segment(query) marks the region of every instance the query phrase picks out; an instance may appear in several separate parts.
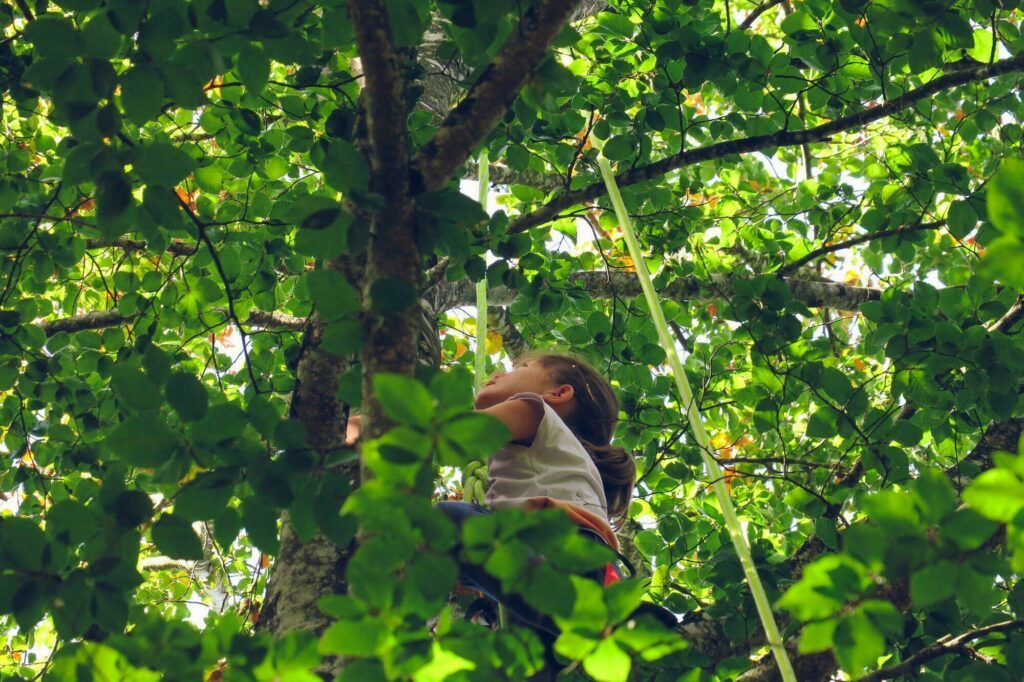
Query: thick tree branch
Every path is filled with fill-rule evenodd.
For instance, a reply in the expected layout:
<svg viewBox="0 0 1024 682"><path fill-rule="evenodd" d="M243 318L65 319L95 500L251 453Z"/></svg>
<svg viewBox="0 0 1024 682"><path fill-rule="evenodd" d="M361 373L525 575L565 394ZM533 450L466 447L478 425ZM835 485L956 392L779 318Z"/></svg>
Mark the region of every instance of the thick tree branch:
<svg viewBox="0 0 1024 682"><path fill-rule="evenodd" d="M863 243L887 237L907 234L927 230L937 229L945 226L945 220L928 223L921 223L868 233L842 242L826 245L807 254L801 258L778 269L774 274L779 275L784 275L792 272L824 255L845 249Z"/></svg>
<svg viewBox="0 0 1024 682"><path fill-rule="evenodd" d="M839 282L783 278L794 298L808 306L856 311L863 302L880 299L881 290L847 285ZM577 273L570 276L569 285L585 290L596 298L640 296L641 292L634 273L599 271ZM732 282L742 277L717 274L707 280L691 277L677 279L659 292L662 297L679 302L730 297L733 289ZM432 293L434 306L439 312L461 306L472 305L475 300L475 289L470 281L441 282ZM495 305L508 305L518 293L503 287L497 287L489 292L490 302Z"/></svg>
<svg viewBox="0 0 1024 682"><path fill-rule="evenodd" d="M1011 307L989 330L1000 331L1004 333L1009 333L1013 326L1014 326L1024 318L1024 295L1019 295L1016 302Z"/></svg>
<svg viewBox="0 0 1024 682"><path fill-rule="evenodd" d="M767 0L758 6L739 24L737 28L742 31L751 27L756 19L767 10L782 3L785 0Z"/></svg>
<svg viewBox="0 0 1024 682"><path fill-rule="evenodd" d="M383 207L372 217L363 288L364 317L367 327L366 341L362 350L364 408L362 430L365 438L376 438L390 425L374 395L372 378L381 371L409 375L413 373L417 357L417 310L411 305L398 309L378 297L390 297L401 291L417 291L421 275L421 258L415 234L414 209L410 196L410 170L403 75L400 68L399 54L392 40L387 11L380 0L349 0L348 6L365 75L365 85L362 96L371 155L372 190L383 197Z"/></svg>
<svg viewBox="0 0 1024 682"><path fill-rule="evenodd" d="M355 31L355 38L365 78L362 94L371 152L371 165L376 176L385 181L405 183L398 176L405 170L407 157L406 121L407 113L404 100L404 83L400 56L391 37L388 15L383 3L376 0L350 0L348 4L349 12Z"/></svg>
<svg viewBox="0 0 1024 682"><path fill-rule="evenodd" d="M684 151L656 162L620 173L615 178L621 187L653 179L677 169L705 161L777 147L794 146L825 141L835 134L867 125L905 109L944 90L969 83L986 80L1005 74L1024 70L1024 54L988 65L974 66L941 76L920 87L880 104L812 128L798 131L785 130L774 133L727 141ZM520 232L543 224L555 218L566 208L602 197L606 191L603 182L597 182L581 189L562 193L541 207L518 217L509 226L509 233Z"/></svg>
<svg viewBox="0 0 1024 682"><path fill-rule="evenodd" d="M60 332L75 333L75 332L107 328L126 324L137 316L124 316L116 310L90 312L75 316L37 323L47 337L49 337Z"/></svg>
<svg viewBox="0 0 1024 682"><path fill-rule="evenodd" d="M919 651L899 664L887 667L859 678L860 682L878 682L895 678L907 674L913 675L922 663L942 656L954 653L967 653L967 647L968 643L990 634L1007 632L1024 629L1024 620L1014 620L1001 622L974 630L955 636L947 636L940 639L935 643Z"/></svg>
<svg viewBox="0 0 1024 682"><path fill-rule="evenodd" d="M155 556L141 559L139 563L140 570L147 571L174 570L179 570L188 572L193 570L197 562L190 560L173 559L166 556Z"/></svg>
<svg viewBox="0 0 1024 682"><path fill-rule="evenodd" d="M507 306L488 306L487 319L489 328L502 337L503 347L509 357L514 360L529 350L529 344L512 322Z"/></svg>
<svg viewBox="0 0 1024 682"><path fill-rule="evenodd" d="M125 316L115 310L89 312L74 316L37 323L47 337L62 332L73 333L81 331L102 329L127 324L136 319L135 315ZM248 316L244 324L267 329L278 329L290 331L299 331L306 327L308 319L284 313L254 310ZM228 316L228 311L223 308L216 308L218 313Z"/></svg>
<svg viewBox="0 0 1024 682"><path fill-rule="evenodd" d="M515 31L492 62L485 68L466 96L446 118L435 135L419 152L414 163L419 184L427 191L435 191L443 187L497 123L515 99L523 86L542 60L549 46L571 15L578 0L544 0L524 14Z"/></svg>
<svg viewBox="0 0 1024 682"><path fill-rule="evenodd" d="M503 164L489 164L489 180L492 185L511 185L516 184L523 185L546 192L551 192L565 187L565 177L561 175L530 170L520 171L514 170ZM465 163L466 179L471 179L477 175L477 162L471 158Z"/></svg>
<svg viewBox="0 0 1024 682"><path fill-rule="evenodd" d="M145 251L149 248L147 242L140 240L134 240L126 238L113 239L115 240L91 239L85 240L86 249L91 250L110 248L116 248L131 252ZM180 256L190 256L195 254L198 249L197 245L179 240L172 240L165 250L169 253Z"/></svg>

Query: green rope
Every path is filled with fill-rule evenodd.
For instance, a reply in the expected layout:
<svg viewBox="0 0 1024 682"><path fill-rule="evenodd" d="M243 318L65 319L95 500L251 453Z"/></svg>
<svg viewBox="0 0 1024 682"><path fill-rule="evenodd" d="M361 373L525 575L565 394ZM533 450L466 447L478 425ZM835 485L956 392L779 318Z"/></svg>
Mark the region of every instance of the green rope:
<svg viewBox="0 0 1024 682"><path fill-rule="evenodd" d="M474 360L474 379L475 389L478 393L486 382L487 307L487 280L485 276L476 286L477 309L476 328L476 344ZM463 501L485 505L486 466L483 462L475 461L468 464L463 473ZM486 211L488 188L488 158L487 151L483 149L478 160L479 201Z"/></svg>
<svg viewBox="0 0 1024 682"><path fill-rule="evenodd" d="M487 301L487 280L486 275L476 286L476 298L477 312L476 335L475 372L475 387L478 392L483 386L486 379L486 364ZM489 163L487 150L483 149L480 154L478 161L478 180L479 186L478 201L486 212L488 189Z"/></svg>
<svg viewBox="0 0 1024 682"><path fill-rule="evenodd" d="M649 272L609 163L602 155L597 161L619 222L632 260L658 333L660 343L667 354L669 364L684 405L688 420L727 526L728 531L740 561L771 649L774 654L784 682L796 682L795 674L784 646L766 594L751 556L747 540L729 495L721 469L711 454L711 444L684 372L675 341L670 332L659 300L654 290Z"/></svg>
<svg viewBox="0 0 1024 682"><path fill-rule="evenodd" d="M477 308L476 329L476 344L474 360L474 382L476 393L480 391L486 382L487 306L487 282L486 277L476 284L476 304ZM467 465L463 473L463 501L485 505L486 479L487 468L483 462L475 461ZM479 193L478 198L481 205L486 209L488 186L488 156L486 150L480 153L478 165Z"/></svg>
<svg viewBox="0 0 1024 682"><path fill-rule="evenodd" d="M476 286L477 319L476 324L475 381L475 386L478 393L486 381L487 337L487 280L486 275ZM489 162L488 153L486 148L481 151L478 161L478 201L486 212L487 208L489 177ZM482 505L485 503L483 483L474 483L472 495L481 499L470 499ZM508 628L507 615L504 605L499 602L498 606L499 626L503 629ZM482 471L486 476L486 466L476 467L476 471ZM464 486L464 501L467 493Z"/></svg>

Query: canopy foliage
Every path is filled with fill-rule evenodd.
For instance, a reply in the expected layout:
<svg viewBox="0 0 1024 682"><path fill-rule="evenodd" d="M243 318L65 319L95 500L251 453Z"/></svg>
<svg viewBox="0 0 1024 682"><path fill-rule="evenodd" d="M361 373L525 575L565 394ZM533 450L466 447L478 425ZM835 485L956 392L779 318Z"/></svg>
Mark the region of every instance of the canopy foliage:
<svg viewBox="0 0 1024 682"><path fill-rule="evenodd" d="M0 661L10 678L250 679L443 680L525 679L543 665L541 641L529 630L489 630L455 619L446 603L456 575L451 525L430 509L431 497L457 494L456 470L499 446L493 424L469 411L473 284L485 277L493 292L491 365L532 346L580 352L613 381L623 400L618 442L636 453L640 475L626 528L641 575L605 592L575 575L604 560L559 515L497 515L465 529L464 551L562 626L556 652L595 680L771 679L775 668L684 419L595 165L598 148L613 162L670 318L689 356L685 364L801 678L1012 680L1024 667L1024 460L1017 454L1022 425L1024 230L1021 75L1024 59L1019 0L619 0L578 4L567 0L259 0L20 0L0 7L3 134L0 144L0 498ZM486 148L499 209L489 213L459 190ZM641 598L687 615L675 633L628 616ZM363 410L368 438L359 454L343 445L349 408ZM528 546L549 560L528 566Z"/></svg>

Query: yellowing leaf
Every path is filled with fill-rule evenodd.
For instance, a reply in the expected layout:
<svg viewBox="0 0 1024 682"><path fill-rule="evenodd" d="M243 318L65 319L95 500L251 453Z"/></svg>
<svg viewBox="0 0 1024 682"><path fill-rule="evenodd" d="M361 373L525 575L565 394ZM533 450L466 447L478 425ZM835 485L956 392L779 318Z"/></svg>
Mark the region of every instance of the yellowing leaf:
<svg viewBox="0 0 1024 682"><path fill-rule="evenodd" d="M503 346L503 337L498 333L494 331L488 331L486 338L486 353L489 355L496 353L502 350Z"/></svg>
<svg viewBox="0 0 1024 682"><path fill-rule="evenodd" d="M717 449L721 449L727 447L731 442L731 438L727 432L717 432L711 439L711 445Z"/></svg>

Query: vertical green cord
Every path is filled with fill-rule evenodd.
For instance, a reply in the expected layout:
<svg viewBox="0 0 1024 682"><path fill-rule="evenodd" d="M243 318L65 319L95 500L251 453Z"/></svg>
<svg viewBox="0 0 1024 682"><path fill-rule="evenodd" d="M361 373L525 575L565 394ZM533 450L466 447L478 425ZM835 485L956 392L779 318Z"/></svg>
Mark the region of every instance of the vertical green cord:
<svg viewBox="0 0 1024 682"><path fill-rule="evenodd" d="M486 276L476 285L476 300L477 310L475 363L474 367L476 392L480 391L486 381L487 307L487 281ZM486 213L487 207L489 176L489 164L488 153L485 147L480 153L478 160L478 181L479 187L478 200ZM503 629L507 627L507 614L503 604L498 603L499 626Z"/></svg>
<svg viewBox="0 0 1024 682"><path fill-rule="evenodd" d="M477 316L476 327L475 378L475 387L478 392L486 381L486 364L487 300L487 281L486 276L476 285ZM489 168L488 151L485 149L480 152L478 160L478 176L479 190L478 199L485 212L487 208Z"/></svg>
<svg viewBox="0 0 1024 682"><path fill-rule="evenodd" d="M669 331L660 302L654 290L649 273L609 162L602 156L597 161L625 238L630 256L633 262L658 333L660 343L664 349L678 389L683 401L688 420L726 523L727 529L739 558L770 646L784 682L796 682L795 674L784 646L764 589L751 556L749 546L725 484L722 470L711 454L711 444L684 372L675 341Z"/></svg>

